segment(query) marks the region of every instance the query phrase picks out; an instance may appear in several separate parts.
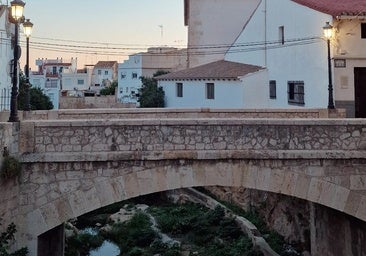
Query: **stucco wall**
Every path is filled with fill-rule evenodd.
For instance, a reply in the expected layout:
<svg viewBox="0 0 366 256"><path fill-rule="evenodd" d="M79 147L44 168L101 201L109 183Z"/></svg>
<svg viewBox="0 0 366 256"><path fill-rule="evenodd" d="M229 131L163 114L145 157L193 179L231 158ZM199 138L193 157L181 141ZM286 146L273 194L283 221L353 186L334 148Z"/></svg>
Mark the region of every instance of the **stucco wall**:
<svg viewBox="0 0 366 256"><path fill-rule="evenodd" d="M305 93L305 103L304 107L326 107L328 102L328 89L327 52L326 43L320 39L306 41L305 38L316 37L318 38L322 36L322 29L326 21L332 21L332 17L297 4L289 0L273 0L269 1L263 1L247 25L235 44L247 45L240 48L242 51L238 53L238 49L233 47L229 50L235 52L226 54L225 59L227 60L268 67L269 80L277 80L277 99L271 101L271 107L288 108L299 106L288 105L288 81L304 81ZM285 40L293 40L284 43L284 45L280 44L279 31L279 26L284 26L284 32ZM257 46L252 44L257 42ZM263 42L267 42L266 46Z"/></svg>
<svg viewBox="0 0 366 256"><path fill-rule="evenodd" d="M201 0L189 0L189 7L188 30L188 48L190 48L189 53L189 67L194 67L218 60L223 59L226 51L239 35L247 21L260 1L258 0L227 0L223 1ZM216 53L212 54L214 50Z"/></svg>

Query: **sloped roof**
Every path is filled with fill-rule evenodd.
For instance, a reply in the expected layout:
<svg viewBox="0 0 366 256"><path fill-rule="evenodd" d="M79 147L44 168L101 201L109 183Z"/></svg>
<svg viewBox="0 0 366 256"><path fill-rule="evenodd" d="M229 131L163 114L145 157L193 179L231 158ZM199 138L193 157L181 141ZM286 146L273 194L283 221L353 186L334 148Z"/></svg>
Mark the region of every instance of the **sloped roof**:
<svg viewBox="0 0 366 256"><path fill-rule="evenodd" d="M96 65L93 67L98 68L112 68L116 63L117 65L117 61L98 61Z"/></svg>
<svg viewBox="0 0 366 256"><path fill-rule="evenodd" d="M179 71L156 77L157 80L168 80L177 79L181 80L186 79L236 79L241 76L256 72L265 68L260 67L252 65L233 62L222 60L210 63L196 67Z"/></svg>
<svg viewBox="0 0 366 256"><path fill-rule="evenodd" d="M362 16L366 15L366 0L292 0L292 1L318 11L331 15L334 17L343 15L356 16Z"/></svg>

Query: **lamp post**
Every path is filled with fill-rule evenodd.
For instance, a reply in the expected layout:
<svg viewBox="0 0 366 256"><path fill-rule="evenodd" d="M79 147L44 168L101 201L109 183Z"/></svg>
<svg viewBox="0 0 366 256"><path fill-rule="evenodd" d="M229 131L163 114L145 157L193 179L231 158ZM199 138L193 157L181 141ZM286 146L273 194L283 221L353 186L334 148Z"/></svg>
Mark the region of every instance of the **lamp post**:
<svg viewBox="0 0 366 256"><path fill-rule="evenodd" d="M18 39L19 35L19 23L23 16L23 12L25 4L23 1L19 0L13 0L11 3L11 15L15 21L14 26L15 24L14 45L14 55L13 64L12 87L11 96L10 113L9 122L17 122L19 121L17 108L18 84L18 60L20 56L19 51Z"/></svg>
<svg viewBox="0 0 366 256"><path fill-rule="evenodd" d="M328 77L329 81L328 88L328 109L333 109L335 108L334 104L333 93L332 74L331 58L330 47L330 39L332 38L333 34L333 26L328 23L330 22L326 22L326 24L323 28L324 35L327 41L328 59Z"/></svg>
<svg viewBox="0 0 366 256"><path fill-rule="evenodd" d="M26 61L25 74L26 78L25 91L25 111L30 111L30 92L29 73L29 38L32 32L33 25L34 24L30 22L30 19L26 19L26 20L23 24L23 28L25 36L26 36Z"/></svg>

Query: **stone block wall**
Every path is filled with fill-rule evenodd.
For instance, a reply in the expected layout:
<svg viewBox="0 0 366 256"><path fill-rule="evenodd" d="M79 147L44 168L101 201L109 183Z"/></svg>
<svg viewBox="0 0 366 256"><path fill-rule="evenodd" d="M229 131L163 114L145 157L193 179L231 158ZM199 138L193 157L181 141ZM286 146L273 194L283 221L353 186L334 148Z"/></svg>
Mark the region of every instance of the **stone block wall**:
<svg viewBox="0 0 366 256"><path fill-rule="evenodd" d="M328 157L334 157L338 154L351 153L358 154L366 151L366 124L361 120L271 120L249 119L242 120L236 119L213 120L209 119L195 120L190 119L174 120L162 120L133 120L48 121L40 122L22 122L22 143L29 142L26 146L21 147L22 153L79 153L132 152L136 153L142 151L154 154L158 152L181 151L193 152L206 151L245 151L250 155L261 151L262 156L275 157L286 157L287 152L298 154L297 158L310 157L315 158L326 151L331 151L333 155Z"/></svg>
<svg viewBox="0 0 366 256"><path fill-rule="evenodd" d="M135 107L135 105L131 104L118 103L115 96L100 96L98 97L60 97L59 106L60 109L84 109L105 108L122 108Z"/></svg>
<svg viewBox="0 0 366 256"><path fill-rule="evenodd" d="M153 109L128 108L106 109L83 109L80 107L75 109L65 109L46 111L39 111L23 112L22 119L27 120L56 120L89 119L161 119L172 118L176 119L203 118L237 118L241 119L250 118L279 118L283 119L306 118L345 118L345 110L340 109L329 111L326 109L211 109L207 108L195 109L173 109L167 108ZM107 107L108 103L102 106Z"/></svg>

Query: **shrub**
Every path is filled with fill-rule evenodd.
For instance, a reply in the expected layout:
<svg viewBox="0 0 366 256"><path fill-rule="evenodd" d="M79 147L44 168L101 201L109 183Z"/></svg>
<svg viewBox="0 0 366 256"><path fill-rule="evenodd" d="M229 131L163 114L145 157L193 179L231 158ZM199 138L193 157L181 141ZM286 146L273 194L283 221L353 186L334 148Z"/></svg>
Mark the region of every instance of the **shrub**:
<svg viewBox="0 0 366 256"><path fill-rule="evenodd" d="M21 171L21 163L15 158L11 156L6 155L4 157L1 169L1 177L4 179L9 179L15 177L19 175Z"/></svg>

